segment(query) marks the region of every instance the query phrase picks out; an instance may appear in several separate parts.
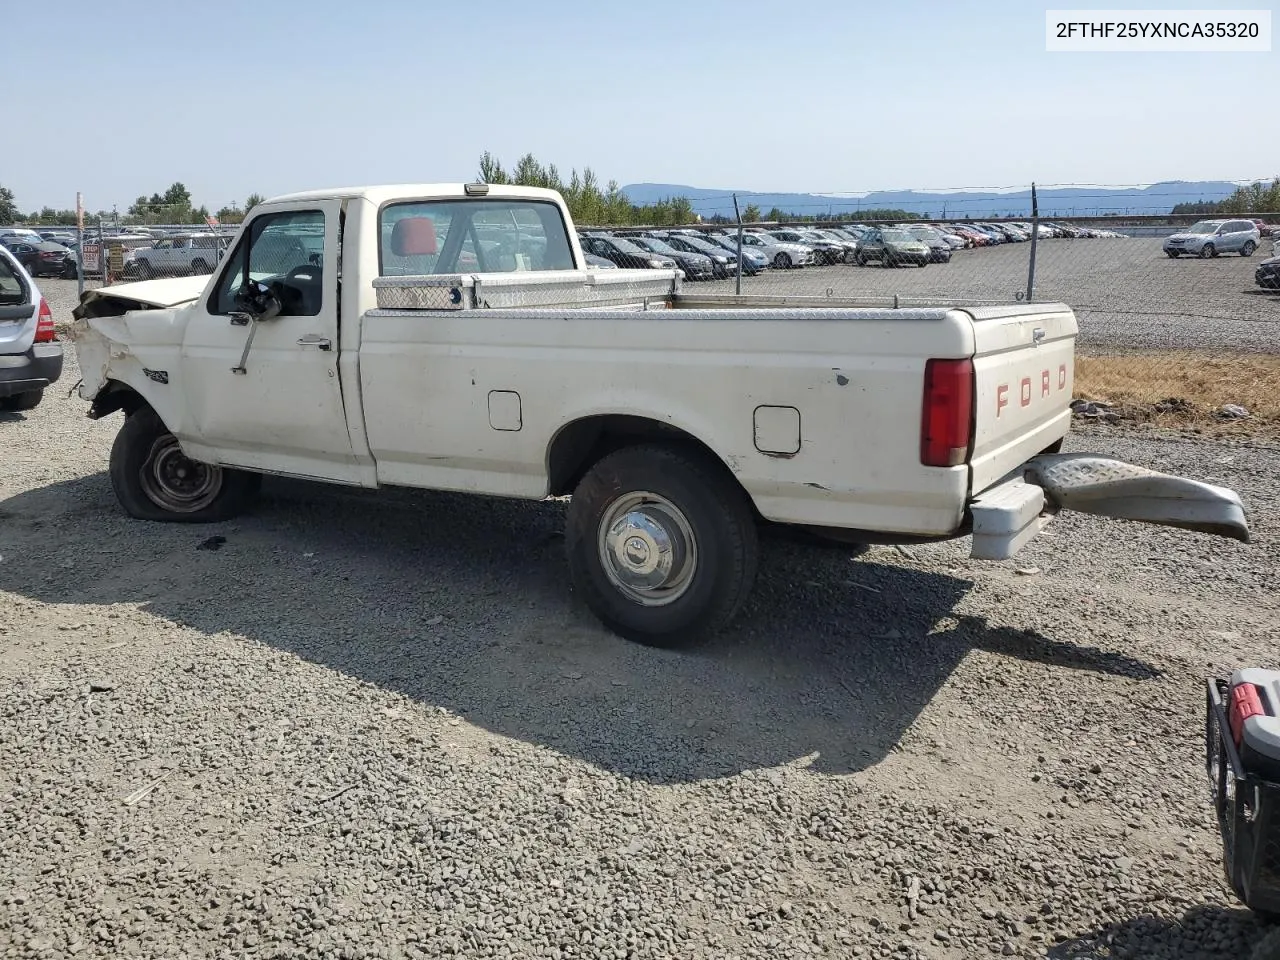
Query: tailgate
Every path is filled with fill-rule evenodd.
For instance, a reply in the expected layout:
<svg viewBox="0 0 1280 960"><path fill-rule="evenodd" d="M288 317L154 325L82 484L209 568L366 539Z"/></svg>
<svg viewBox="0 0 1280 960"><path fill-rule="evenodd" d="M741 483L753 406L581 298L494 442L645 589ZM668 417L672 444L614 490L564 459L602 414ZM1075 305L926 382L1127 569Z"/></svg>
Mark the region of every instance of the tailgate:
<svg viewBox="0 0 1280 960"><path fill-rule="evenodd" d="M976 495L1066 435L1070 427L1074 369L1074 343L1078 325L1073 312L1065 304L1051 303L993 307L965 308L974 321L975 345L974 367L975 377L974 443L971 458L971 491Z"/></svg>

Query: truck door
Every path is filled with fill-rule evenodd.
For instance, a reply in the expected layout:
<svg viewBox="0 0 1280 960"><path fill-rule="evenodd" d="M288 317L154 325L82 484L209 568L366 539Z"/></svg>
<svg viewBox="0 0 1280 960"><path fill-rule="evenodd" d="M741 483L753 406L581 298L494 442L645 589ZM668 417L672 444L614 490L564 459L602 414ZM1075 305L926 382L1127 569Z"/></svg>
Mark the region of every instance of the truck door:
<svg viewBox="0 0 1280 960"><path fill-rule="evenodd" d="M179 436L191 456L210 462L341 482L359 483L338 377L339 269L341 201L331 200L271 207L253 219L215 271L215 279L196 304L183 338L181 385L192 423L191 436ZM269 284L284 305L280 316L258 323L247 323L234 298L248 278ZM241 371L241 361L250 331L255 334Z"/></svg>

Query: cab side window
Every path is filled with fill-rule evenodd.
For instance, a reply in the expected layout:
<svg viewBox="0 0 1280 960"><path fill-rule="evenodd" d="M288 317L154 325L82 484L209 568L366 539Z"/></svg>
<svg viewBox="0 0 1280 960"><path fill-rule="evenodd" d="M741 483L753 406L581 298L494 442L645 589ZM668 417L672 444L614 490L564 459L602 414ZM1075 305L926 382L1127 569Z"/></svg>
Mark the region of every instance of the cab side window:
<svg viewBox="0 0 1280 960"><path fill-rule="evenodd" d="M235 294L251 280L267 284L284 305L282 316L315 316L320 313L324 300L323 263L325 216L319 209L268 214L256 218L224 261L223 272L210 306L210 312L217 315L228 315L236 311Z"/></svg>

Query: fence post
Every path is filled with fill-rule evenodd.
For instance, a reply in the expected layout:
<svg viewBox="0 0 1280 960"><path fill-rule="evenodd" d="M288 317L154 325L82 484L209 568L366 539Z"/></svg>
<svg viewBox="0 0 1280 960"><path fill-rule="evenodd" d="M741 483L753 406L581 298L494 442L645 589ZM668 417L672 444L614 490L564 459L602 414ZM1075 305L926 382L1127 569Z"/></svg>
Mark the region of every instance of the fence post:
<svg viewBox="0 0 1280 960"><path fill-rule="evenodd" d="M1031 195L1032 231L1030 242L1029 266L1025 300L1031 302L1034 295L1034 290L1039 220L1036 187L1033 181L1031 188Z"/></svg>
<svg viewBox="0 0 1280 960"><path fill-rule="evenodd" d="M84 287L83 243L84 235L83 200L81 192L77 191L76 198L77 240L76 244L77 256L77 285L78 300L83 297Z"/></svg>
<svg viewBox="0 0 1280 960"><path fill-rule="evenodd" d="M736 294L741 296L742 267L743 267L742 249L743 243L743 227L736 194L734 192L733 199L737 224L737 262L736 285Z"/></svg>

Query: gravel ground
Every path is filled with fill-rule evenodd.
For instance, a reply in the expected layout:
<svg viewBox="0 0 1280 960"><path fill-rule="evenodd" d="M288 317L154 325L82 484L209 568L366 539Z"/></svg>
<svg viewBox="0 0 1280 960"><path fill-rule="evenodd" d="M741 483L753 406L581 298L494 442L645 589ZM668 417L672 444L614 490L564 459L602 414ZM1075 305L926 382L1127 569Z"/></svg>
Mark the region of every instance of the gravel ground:
<svg viewBox="0 0 1280 960"><path fill-rule="evenodd" d="M696 654L653 651L614 639L571 599L563 567L560 506L424 493L371 493L271 479L253 516L211 527L142 524L122 517L103 471L119 418L92 423L68 393L75 366L35 412L0 416L6 454L0 501L0 956L745 958L1050 956L1055 959L1273 957L1279 945L1225 889L1202 758L1202 678L1273 659L1280 644L1278 450L1094 430L1070 443L1238 487L1252 510L1257 536L1250 546L1079 516L1063 517L1013 565L967 561L964 543L849 555L770 544L753 602L735 629Z"/></svg>

